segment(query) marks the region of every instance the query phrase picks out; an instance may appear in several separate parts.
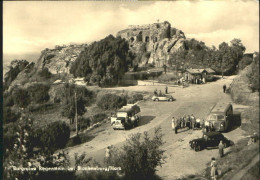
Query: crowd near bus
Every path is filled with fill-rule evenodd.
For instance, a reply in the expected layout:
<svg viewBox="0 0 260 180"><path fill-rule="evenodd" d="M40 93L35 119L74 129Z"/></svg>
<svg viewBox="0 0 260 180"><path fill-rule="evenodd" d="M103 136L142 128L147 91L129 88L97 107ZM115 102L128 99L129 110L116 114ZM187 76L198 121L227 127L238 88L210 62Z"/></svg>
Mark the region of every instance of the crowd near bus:
<svg viewBox="0 0 260 180"><path fill-rule="evenodd" d="M226 131L230 129L232 123L233 115L233 108L231 104L229 103L217 103L212 109L206 120L197 118L192 114L190 115L183 115L182 117L178 118L172 117L172 128L175 132L176 135L178 133L178 129L181 129L186 128L195 130L196 129L202 129L206 132L215 131Z"/></svg>

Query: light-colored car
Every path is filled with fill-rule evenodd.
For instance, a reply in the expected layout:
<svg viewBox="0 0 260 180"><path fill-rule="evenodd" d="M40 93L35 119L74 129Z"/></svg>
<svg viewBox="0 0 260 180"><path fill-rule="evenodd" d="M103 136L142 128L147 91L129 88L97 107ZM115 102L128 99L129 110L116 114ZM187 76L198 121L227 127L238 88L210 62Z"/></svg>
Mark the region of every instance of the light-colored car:
<svg viewBox="0 0 260 180"><path fill-rule="evenodd" d="M160 95L156 96L154 95L152 98L153 101L174 101L175 99L170 95L162 95L158 96Z"/></svg>

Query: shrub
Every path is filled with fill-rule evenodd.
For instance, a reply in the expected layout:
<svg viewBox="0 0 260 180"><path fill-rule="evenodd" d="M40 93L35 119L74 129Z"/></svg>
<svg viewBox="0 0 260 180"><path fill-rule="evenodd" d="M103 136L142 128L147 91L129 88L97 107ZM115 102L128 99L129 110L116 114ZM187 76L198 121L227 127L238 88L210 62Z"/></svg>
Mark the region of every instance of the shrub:
<svg viewBox="0 0 260 180"><path fill-rule="evenodd" d="M92 124L99 122L101 122L108 117L107 116L105 113L100 113L93 116Z"/></svg>
<svg viewBox="0 0 260 180"><path fill-rule="evenodd" d="M63 148L64 148L70 137L70 129L68 125L65 122L57 121L50 124L46 127L42 129L37 131L35 136L35 140L38 140L40 143L40 147L45 151L49 152L53 152L58 149Z"/></svg>
<svg viewBox="0 0 260 180"><path fill-rule="evenodd" d="M91 118L87 118L81 117L79 119L79 123L80 129L88 129L86 128L90 127L91 120L89 119Z"/></svg>
<svg viewBox="0 0 260 180"><path fill-rule="evenodd" d="M250 88L254 91L259 91L259 55L258 58L255 58L251 65L251 69L248 73L247 76L249 80L250 84Z"/></svg>
<svg viewBox="0 0 260 180"><path fill-rule="evenodd" d="M19 128L17 124L15 123L8 123L10 124L5 124L3 128L3 150L6 151L6 149L12 150L13 148L16 136L16 132L19 132ZM4 155L6 155L5 152Z"/></svg>
<svg viewBox="0 0 260 180"><path fill-rule="evenodd" d="M19 117L19 114L12 111L12 109L8 107L3 107L3 122L4 124L17 121Z"/></svg>
<svg viewBox="0 0 260 180"><path fill-rule="evenodd" d="M12 96L9 95L9 96L4 97L4 98L3 102L4 106L13 106L14 104L14 102Z"/></svg>
<svg viewBox="0 0 260 180"><path fill-rule="evenodd" d="M121 167L126 179L154 179L156 175L155 174L156 168L158 165L162 165L164 160L163 156L164 150L159 149L164 143L162 137L161 128L157 128L155 131L154 138L150 139L147 132L143 133L143 138L140 133L132 135L128 140L127 138L127 143L123 147L122 152L115 148L111 150L111 155L107 161L108 164L117 167Z"/></svg>
<svg viewBox="0 0 260 180"><path fill-rule="evenodd" d="M178 76L173 74L163 74L159 76L158 79L159 82L163 82L176 81L178 78Z"/></svg>
<svg viewBox="0 0 260 180"><path fill-rule="evenodd" d="M135 102L143 100L143 95L141 94L134 94L133 97L134 101L135 100L137 101Z"/></svg>
<svg viewBox="0 0 260 180"><path fill-rule="evenodd" d="M43 78L47 79L51 78L51 74L52 75L50 71L49 73L49 69L46 67L44 68L40 71L38 73L39 76Z"/></svg>
<svg viewBox="0 0 260 180"><path fill-rule="evenodd" d="M48 92L50 88L50 85L48 84L41 84L38 83L34 84L27 88L28 91L31 98L31 101L37 103L43 103L48 101L50 97L49 96Z"/></svg>
<svg viewBox="0 0 260 180"><path fill-rule="evenodd" d="M118 109L125 105L126 105L127 101L126 97L122 97L114 94L106 94L102 96L100 96L97 100L97 106L103 110L113 110Z"/></svg>
<svg viewBox="0 0 260 180"><path fill-rule="evenodd" d="M15 104L20 107L23 108L27 107L30 103L30 96L27 90L26 89L18 88L16 90L15 88L12 92L12 97L14 101L14 105Z"/></svg>

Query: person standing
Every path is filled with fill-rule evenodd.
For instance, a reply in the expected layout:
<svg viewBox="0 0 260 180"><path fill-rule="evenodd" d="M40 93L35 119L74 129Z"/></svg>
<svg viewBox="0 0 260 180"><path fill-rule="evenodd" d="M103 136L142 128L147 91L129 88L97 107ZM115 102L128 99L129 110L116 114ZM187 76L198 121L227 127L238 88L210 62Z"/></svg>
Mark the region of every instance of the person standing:
<svg viewBox="0 0 260 180"><path fill-rule="evenodd" d="M168 94L168 87L166 85L165 90L165 94Z"/></svg>
<svg viewBox="0 0 260 180"><path fill-rule="evenodd" d="M221 158L224 156L224 145L222 141L222 139L219 144L219 154Z"/></svg>
<svg viewBox="0 0 260 180"><path fill-rule="evenodd" d="M154 95L157 96L158 96L157 89L154 90Z"/></svg>
<svg viewBox="0 0 260 180"><path fill-rule="evenodd" d="M176 134L176 132L175 130L176 128L176 121L174 117L172 117L172 130L174 130Z"/></svg>
<svg viewBox="0 0 260 180"><path fill-rule="evenodd" d="M211 167L211 179L216 180L216 162L214 157L210 160L212 160L210 165Z"/></svg>
<svg viewBox="0 0 260 180"><path fill-rule="evenodd" d="M175 129L175 133L176 135L179 127L179 119L176 119L174 124L175 126L174 131Z"/></svg>
<svg viewBox="0 0 260 180"><path fill-rule="evenodd" d="M223 91L225 94L226 90L226 85L224 83L223 87Z"/></svg>
<svg viewBox="0 0 260 180"><path fill-rule="evenodd" d="M195 121L196 121L194 116L195 115L191 114L190 118L192 126L192 129L196 128L195 127Z"/></svg>
<svg viewBox="0 0 260 180"><path fill-rule="evenodd" d="M162 93L160 89L159 94L159 96L162 96Z"/></svg>

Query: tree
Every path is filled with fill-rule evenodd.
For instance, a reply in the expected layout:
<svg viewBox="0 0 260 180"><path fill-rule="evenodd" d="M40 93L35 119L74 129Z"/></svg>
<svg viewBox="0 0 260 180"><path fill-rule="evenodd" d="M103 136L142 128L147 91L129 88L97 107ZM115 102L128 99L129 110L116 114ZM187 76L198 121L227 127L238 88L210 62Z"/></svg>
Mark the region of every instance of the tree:
<svg viewBox="0 0 260 180"><path fill-rule="evenodd" d="M73 63L71 67L70 72L76 77L84 77L86 81L88 81L93 84L97 84L101 86L104 85L112 85L117 84L124 74L128 69L129 65L132 66L132 62L135 56L127 50L129 50L128 44L126 40L121 38L120 37L116 38L110 35L98 42L95 42L88 47L80 53L78 57Z"/></svg>
<svg viewBox="0 0 260 180"><path fill-rule="evenodd" d="M11 61L9 68L9 71L5 74L5 78L4 79L6 84L5 84L8 88L11 83L17 76L20 72L24 70L25 68L29 63L28 61L24 60L15 60Z"/></svg>

